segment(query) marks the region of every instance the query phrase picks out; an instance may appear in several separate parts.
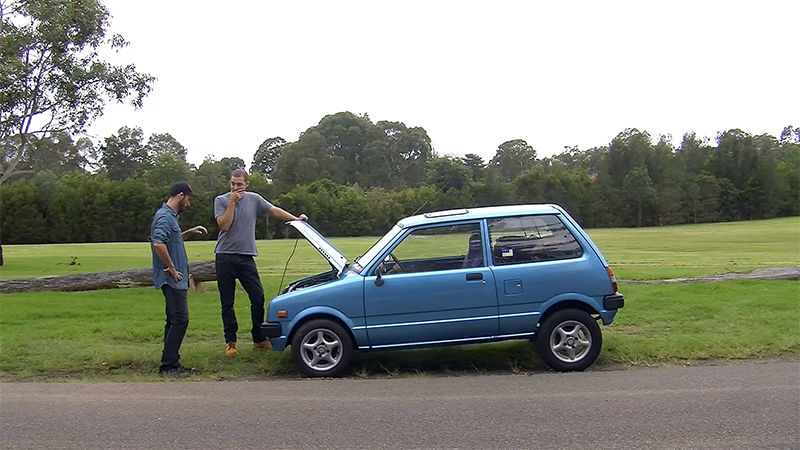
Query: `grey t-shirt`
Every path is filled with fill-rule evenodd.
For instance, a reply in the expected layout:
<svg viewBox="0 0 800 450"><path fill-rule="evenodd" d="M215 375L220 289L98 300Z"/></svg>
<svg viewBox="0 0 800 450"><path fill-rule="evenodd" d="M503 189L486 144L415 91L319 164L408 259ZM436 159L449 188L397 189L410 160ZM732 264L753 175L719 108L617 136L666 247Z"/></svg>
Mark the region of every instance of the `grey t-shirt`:
<svg viewBox="0 0 800 450"><path fill-rule="evenodd" d="M258 256L255 240L255 227L258 214L266 214L274 206L257 193L246 191L235 207L233 221L228 231L220 231L214 253L249 255ZM222 216L225 212L230 199L230 192L214 198L214 212L215 218Z"/></svg>

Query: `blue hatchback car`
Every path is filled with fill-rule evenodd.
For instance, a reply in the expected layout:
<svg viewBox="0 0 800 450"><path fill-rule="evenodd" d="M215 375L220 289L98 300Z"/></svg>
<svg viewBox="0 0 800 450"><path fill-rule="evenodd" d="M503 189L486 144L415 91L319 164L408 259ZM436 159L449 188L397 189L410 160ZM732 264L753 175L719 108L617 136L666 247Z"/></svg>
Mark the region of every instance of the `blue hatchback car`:
<svg viewBox="0 0 800 450"><path fill-rule="evenodd" d="M339 376L347 369L353 352L488 342L512 339L535 339L541 359L556 371L579 371L591 366L601 351L602 337L598 322L608 326L624 303L611 269L598 248L570 215L558 205L539 204L476 208L435 212L404 218L352 264L319 233L304 221L289 221L330 263L331 271L295 281L270 302L263 330L276 351L291 347L292 356L299 369L308 376Z"/></svg>

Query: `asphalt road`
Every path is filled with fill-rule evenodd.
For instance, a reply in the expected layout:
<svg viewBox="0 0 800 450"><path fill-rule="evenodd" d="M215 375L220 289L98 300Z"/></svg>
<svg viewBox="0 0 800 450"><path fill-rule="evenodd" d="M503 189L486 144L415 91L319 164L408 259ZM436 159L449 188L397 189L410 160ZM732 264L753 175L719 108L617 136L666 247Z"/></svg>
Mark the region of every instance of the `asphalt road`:
<svg viewBox="0 0 800 450"><path fill-rule="evenodd" d="M473 449L553 448L710 449L800 448L800 363L796 361L751 362L682 368L599 371L566 374L542 373L528 375L371 379L256 381L246 382L68 383L0 383L0 448L7 449L351 449L363 448L388 449L456 448Z"/></svg>

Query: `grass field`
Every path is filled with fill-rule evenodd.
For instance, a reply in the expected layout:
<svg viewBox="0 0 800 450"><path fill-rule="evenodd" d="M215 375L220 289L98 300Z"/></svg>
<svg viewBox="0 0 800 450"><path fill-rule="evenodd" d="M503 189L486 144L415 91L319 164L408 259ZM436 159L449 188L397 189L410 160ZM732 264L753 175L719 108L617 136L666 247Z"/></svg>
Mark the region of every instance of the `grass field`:
<svg viewBox="0 0 800 450"><path fill-rule="evenodd" d="M800 264L800 217L773 220L632 229L596 229L587 231L613 267L619 279L642 280L679 277L743 271L759 268L794 265ZM56 245L20 245L4 246L6 264L0 268L0 278L7 279L148 267L151 263L149 243L66 244ZM295 240L266 240L257 242L260 255L257 261L261 275L267 277L280 276L295 244ZM328 266L319 254L304 241L300 241L288 269L287 275L297 276L325 271ZM331 243L351 260L363 254L379 237L360 237L356 238L330 238ZM188 241L186 247L190 261L213 260L214 241ZM454 244L454 254L466 252L466 238Z"/></svg>
<svg viewBox="0 0 800 450"><path fill-rule="evenodd" d="M604 347L595 369L618 363L637 365L688 363L699 360L797 355L800 348L800 283L791 281L736 281L685 285L620 285L627 302L612 326L603 328ZM155 380L163 333L163 298L159 291L147 288L73 293L40 292L0 296L0 379ZM800 217L765 221L655 228L588 230L621 279L655 279L739 271L767 267L800 265ZM532 345L525 340L492 344L363 354L358 355L353 366L353 376L407 376L494 371L514 372L544 369ZM245 345L236 359L225 359L218 296L211 282L206 293L190 293L190 326L181 352L184 362L204 370L200 378L215 379L297 376L288 352L254 352ZM151 262L147 243L117 243L72 245L4 246L6 264L0 270L3 279L145 267ZM268 299L279 290L282 271L296 241L259 241L259 265ZM328 264L305 242L300 240L283 284L299 277L326 270ZM351 259L365 251L377 238L337 238L330 241ZM244 344L249 338L248 302L241 291L235 308L240 321L239 341ZM191 261L212 259L213 242L189 242L187 247Z"/></svg>

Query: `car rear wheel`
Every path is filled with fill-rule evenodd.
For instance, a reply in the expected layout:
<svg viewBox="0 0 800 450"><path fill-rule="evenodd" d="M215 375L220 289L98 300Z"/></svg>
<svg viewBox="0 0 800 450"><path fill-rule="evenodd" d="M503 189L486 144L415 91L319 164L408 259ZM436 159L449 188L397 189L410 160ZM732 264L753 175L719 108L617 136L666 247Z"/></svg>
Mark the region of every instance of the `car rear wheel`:
<svg viewBox="0 0 800 450"><path fill-rule="evenodd" d="M580 371L589 367L598 358L602 344L602 337L599 325L589 314L584 311L576 309L565 309L554 313L545 319L539 328L536 340L537 348L541 358L551 369L558 371Z"/></svg>
<svg viewBox="0 0 800 450"><path fill-rule="evenodd" d="M341 375L349 365L353 350L352 340L346 330L336 322L326 319L316 319L303 324L297 331L292 340L291 351L294 362L303 373L311 377L335 377Z"/></svg>

